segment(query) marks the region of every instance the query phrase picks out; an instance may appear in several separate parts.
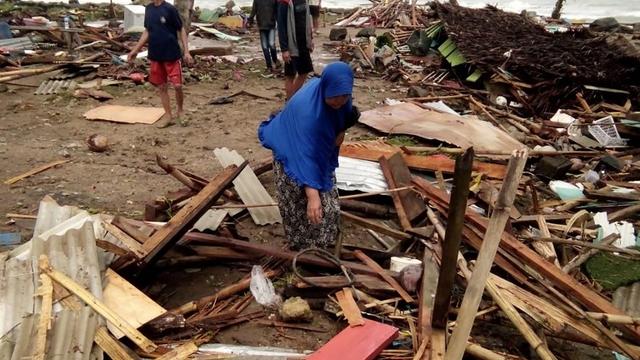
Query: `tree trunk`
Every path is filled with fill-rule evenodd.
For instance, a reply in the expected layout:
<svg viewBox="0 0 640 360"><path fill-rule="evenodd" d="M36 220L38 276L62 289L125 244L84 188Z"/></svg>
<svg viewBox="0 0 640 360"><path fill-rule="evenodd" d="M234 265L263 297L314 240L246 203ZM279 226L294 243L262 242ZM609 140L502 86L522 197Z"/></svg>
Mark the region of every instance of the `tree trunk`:
<svg viewBox="0 0 640 360"><path fill-rule="evenodd" d="M566 0L557 0L551 17L554 19L560 19L562 8L565 1Z"/></svg>

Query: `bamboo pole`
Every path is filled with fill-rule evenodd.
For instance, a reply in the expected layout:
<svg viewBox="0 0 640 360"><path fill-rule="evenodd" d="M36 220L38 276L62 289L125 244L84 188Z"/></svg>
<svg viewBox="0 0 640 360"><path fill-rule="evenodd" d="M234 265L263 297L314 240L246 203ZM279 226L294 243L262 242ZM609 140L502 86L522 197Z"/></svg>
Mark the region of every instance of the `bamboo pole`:
<svg viewBox="0 0 640 360"><path fill-rule="evenodd" d="M640 326L640 317L635 317L623 315L611 314L600 313L592 312L587 312L587 315L593 319L605 322L611 324L620 324Z"/></svg>
<svg viewBox="0 0 640 360"><path fill-rule="evenodd" d="M495 210L489 222L478 257L477 264L469 281L457 320L457 325L454 331L446 353L446 360L459 360L463 357L467 342L482 296L486 282L498 248L500 243L502 234L510 215L510 208L513 204L515 196L527 159L527 149L513 152L509 162L506 175L496 203Z"/></svg>
<svg viewBox="0 0 640 360"><path fill-rule="evenodd" d="M603 251L609 252L613 252L635 256L640 256L640 251L631 249L622 248L614 247L616 246L598 244L581 241L572 240L553 237L548 238L531 236L524 236L523 239L552 242L560 244L569 245L580 246L588 248L597 249Z"/></svg>

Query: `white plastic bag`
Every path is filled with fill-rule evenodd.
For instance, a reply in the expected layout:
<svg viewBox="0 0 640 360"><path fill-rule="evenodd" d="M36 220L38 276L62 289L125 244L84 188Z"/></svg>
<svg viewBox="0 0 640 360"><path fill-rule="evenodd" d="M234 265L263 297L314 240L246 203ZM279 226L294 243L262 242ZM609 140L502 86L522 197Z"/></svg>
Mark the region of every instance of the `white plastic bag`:
<svg viewBox="0 0 640 360"><path fill-rule="evenodd" d="M266 307L273 308L277 308L281 304L282 300L279 295L276 294L272 282L265 275L262 267L258 265L254 265L252 269L250 287L250 291L258 303Z"/></svg>

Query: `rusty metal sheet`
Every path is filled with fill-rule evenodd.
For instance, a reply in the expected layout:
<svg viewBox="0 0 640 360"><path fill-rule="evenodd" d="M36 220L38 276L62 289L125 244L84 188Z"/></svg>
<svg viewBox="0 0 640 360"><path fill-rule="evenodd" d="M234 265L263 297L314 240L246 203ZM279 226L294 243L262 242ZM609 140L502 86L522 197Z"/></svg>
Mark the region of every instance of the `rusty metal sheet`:
<svg viewBox="0 0 640 360"><path fill-rule="evenodd" d="M410 103L404 103L395 105L383 107L363 112L359 122L385 133L410 135L432 140L436 140L455 145L462 148L474 147L477 152L488 151L500 151L509 152L526 147L524 145L488 122L482 121L474 116L457 116L424 109L417 105Z"/></svg>
<svg viewBox="0 0 640 360"><path fill-rule="evenodd" d="M275 202L269 194L253 171L247 166L233 182L235 188L244 204L248 206L252 205L271 204ZM248 210L254 222L258 225L263 225L283 222L277 206L270 206L264 207L249 208ZM214 150L214 154L222 166L225 167L232 165L240 165L246 160L235 151L231 151L226 148L219 148Z"/></svg>

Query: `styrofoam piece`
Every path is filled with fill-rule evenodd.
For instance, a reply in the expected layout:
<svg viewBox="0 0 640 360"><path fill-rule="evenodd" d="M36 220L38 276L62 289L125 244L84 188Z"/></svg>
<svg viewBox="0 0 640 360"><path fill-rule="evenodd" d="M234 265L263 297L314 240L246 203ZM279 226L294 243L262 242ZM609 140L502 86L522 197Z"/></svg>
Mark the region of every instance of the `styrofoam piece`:
<svg viewBox="0 0 640 360"><path fill-rule="evenodd" d="M390 270L393 271L398 272L402 271L405 267L412 265L422 265L422 261L421 261L417 259L406 257L391 257L390 262Z"/></svg>

